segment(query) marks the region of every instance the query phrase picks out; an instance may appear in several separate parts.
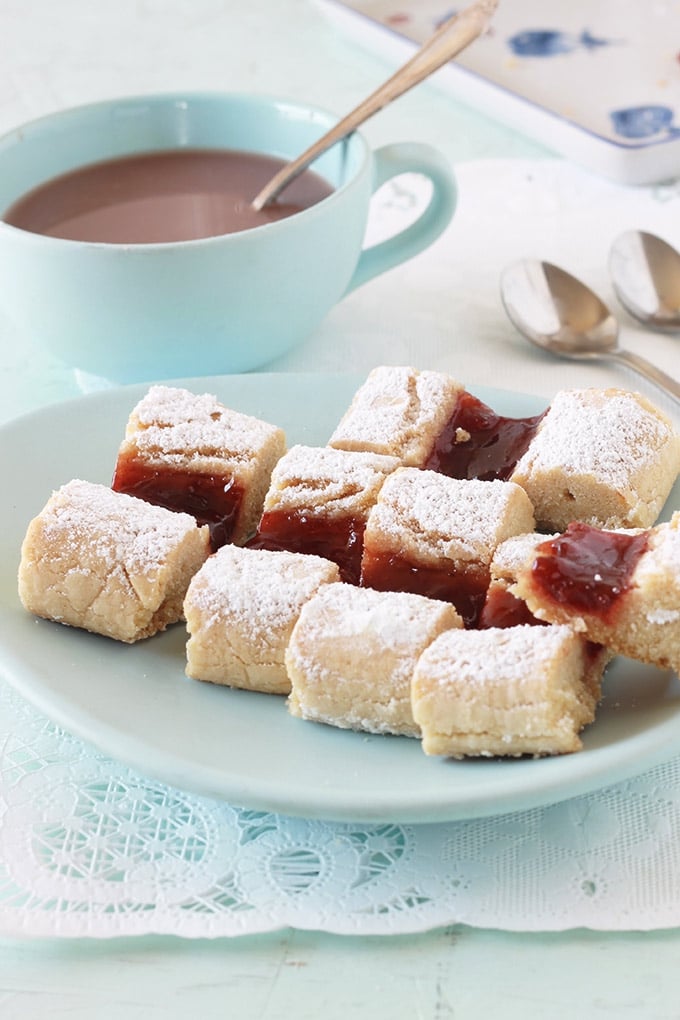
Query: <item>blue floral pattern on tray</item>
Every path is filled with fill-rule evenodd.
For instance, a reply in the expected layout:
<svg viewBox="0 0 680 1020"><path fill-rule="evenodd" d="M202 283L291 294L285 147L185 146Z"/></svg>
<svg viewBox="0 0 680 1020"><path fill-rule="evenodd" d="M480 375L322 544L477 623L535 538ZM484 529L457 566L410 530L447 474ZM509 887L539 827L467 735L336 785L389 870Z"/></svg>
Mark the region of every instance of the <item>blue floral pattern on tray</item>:
<svg viewBox="0 0 680 1020"><path fill-rule="evenodd" d="M592 49L602 46L611 45L612 41L594 37L587 28L577 36L572 34L553 29L527 29L519 32L507 40L509 48L516 56L543 57L550 57L572 52L580 47Z"/></svg>
<svg viewBox="0 0 680 1020"><path fill-rule="evenodd" d="M680 129L674 125L674 111L669 106L658 105L638 106L611 111L610 116L616 133L625 138L632 139L642 139L656 136L659 132L667 133L672 136L680 136Z"/></svg>

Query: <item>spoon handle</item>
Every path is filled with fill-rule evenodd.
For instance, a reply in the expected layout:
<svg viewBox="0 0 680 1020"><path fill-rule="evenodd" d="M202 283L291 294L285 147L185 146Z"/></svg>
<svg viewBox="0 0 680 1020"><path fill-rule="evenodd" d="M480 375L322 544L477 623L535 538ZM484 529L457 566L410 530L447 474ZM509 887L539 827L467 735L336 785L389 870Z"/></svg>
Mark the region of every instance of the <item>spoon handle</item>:
<svg viewBox="0 0 680 1020"><path fill-rule="evenodd" d="M252 202L253 209L259 210L278 196L283 189L325 151L395 99L430 75L464 49L485 30L499 0L476 0L469 7L447 19L406 64L296 159L286 164L258 194Z"/></svg>
<svg viewBox="0 0 680 1020"><path fill-rule="evenodd" d="M626 365L641 375L654 383L672 397L680 402L680 383L675 379L642 357L626 349L618 349L610 353L612 358Z"/></svg>

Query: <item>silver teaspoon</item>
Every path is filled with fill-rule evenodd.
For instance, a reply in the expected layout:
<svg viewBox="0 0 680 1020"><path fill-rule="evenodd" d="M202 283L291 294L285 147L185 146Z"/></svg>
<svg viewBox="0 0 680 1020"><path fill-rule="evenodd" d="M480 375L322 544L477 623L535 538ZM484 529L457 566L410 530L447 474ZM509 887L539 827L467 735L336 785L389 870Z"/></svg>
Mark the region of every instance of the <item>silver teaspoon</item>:
<svg viewBox="0 0 680 1020"><path fill-rule="evenodd" d="M614 241L609 255L609 269L616 294L622 305L632 317L649 327L658 330L671 332L680 331L680 253L668 243L657 236L643 231L628 231Z"/></svg>
<svg viewBox="0 0 680 1020"><path fill-rule="evenodd" d="M522 260L506 268L501 277L501 296L506 311L512 323L533 344L559 356L580 360L612 360L623 364L655 384L675 399L680 401L680 383L640 356L618 345L618 324L612 312L595 293L578 279L553 264L537 260Z"/></svg>
<svg viewBox="0 0 680 1020"><path fill-rule="evenodd" d="M446 19L408 62L297 158L285 165L258 194L250 204L258 211L278 196L288 184L306 169L330 147L349 135L369 118L451 60L485 31L498 4L498 0L475 0L470 6Z"/></svg>

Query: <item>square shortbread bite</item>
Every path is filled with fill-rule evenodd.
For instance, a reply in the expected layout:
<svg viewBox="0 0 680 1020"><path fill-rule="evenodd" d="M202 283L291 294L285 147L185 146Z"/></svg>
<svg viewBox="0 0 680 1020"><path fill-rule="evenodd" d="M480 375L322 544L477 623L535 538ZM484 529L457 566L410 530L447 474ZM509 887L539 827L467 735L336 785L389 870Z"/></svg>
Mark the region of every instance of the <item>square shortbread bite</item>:
<svg viewBox="0 0 680 1020"><path fill-rule="evenodd" d="M368 517L364 538L361 581L364 585L382 590L409 591L452 602L468 626L475 623L489 582L489 564L498 545L510 536L532 530L534 526L533 508L523 488L508 482L453 479L433 471L401 467L386 480Z"/></svg>
<svg viewBox="0 0 680 1020"><path fill-rule="evenodd" d="M564 390L557 393L528 448L511 475L511 480L525 488L534 506L539 530L562 531L575 519L604 528L648 527L656 521L680 469L680 438L667 418L641 395L617 389Z"/></svg>
<svg viewBox="0 0 680 1020"><path fill-rule="evenodd" d="M461 758L467 756L494 756L549 755L578 751L582 745L579 732L594 716L590 699L584 699L582 642L569 627L541 627L527 625L505 629L471 630L451 630L437 638L421 655L415 667L412 688L413 717L421 728L423 749L426 754Z"/></svg>
<svg viewBox="0 0 680 1020"><path fill-rule="evenodd" d="M231 545L223 547L207 560L190 584L183 606L189 634L186 674L191 678L266 693L289 694L290 686L284 660L285 649L302 607L322 585L340 580L337 564L314 556L243 548Z"/></svg>
<svg viewBox="0 0 680 1020"><path fill-rule="evenodd" d="M364 452L344 451L331 448L298 445L291 448L274 469L257 532L252 544L256 547L317 554L338 563L343 581L357 582L359 578L365 521L387 476L399 466L397 458Z"/></svg>
<svg viewBox="0 0 680 1020"><path fill-rule="evenodd" d="M210 553L208 527L198 527L195 519L85 481L73 480L53 494L40 514L29 525L22 547L19 571L19 594L24 607L33 614L129 643L152 635L182 619L182 604L189 582Z"/></svg>
<svg viewBox="0 0 680 1020"><path fill-rule="evenodd" d="M568 624L592 641L605 645L614 653L680 672L680 515L678 511L671 519L652 528L609 531L575 523L563 534L538 546L534 556L519 573L514 590L527 604L536 617L551 622Z"/></svg>
<svg viewBox="0 0 680 1020"><path fill-rule="evenodd" d="M134 495L170 509L190 513L202 524L209 524L213 549L229 542L242 545L256 528L274 465L286 450L285 435L281 429L251 416L227 408L211 394L194 394L183 388L153 386L131 412L119 451L112 485L115 490Z"/></svg>
<svg viewBox="0 0 680 1020"><path fill-rule="evenodd" d="M358 389L350 405L329 440L329 445L338 449L370 452L394 456L405 466L422 467L430 455L436 440L449 420L464 389L460 383L444 373L429 371L419 371L411 367L379 366L371 371L363 385Z"/></svg>
<svg viewBox="0 0 680 1020"><path fill-rule="evenodd" d="M452 606L409 593L379 592L345 584L333 584L325 586L303 607L286 651L286 663L292 687L288 704L291 714L305 719L362 731L418 736L419 730L413 719L410 696L412 672L419 655L444 630L461 626L462 622Z"/></svg>

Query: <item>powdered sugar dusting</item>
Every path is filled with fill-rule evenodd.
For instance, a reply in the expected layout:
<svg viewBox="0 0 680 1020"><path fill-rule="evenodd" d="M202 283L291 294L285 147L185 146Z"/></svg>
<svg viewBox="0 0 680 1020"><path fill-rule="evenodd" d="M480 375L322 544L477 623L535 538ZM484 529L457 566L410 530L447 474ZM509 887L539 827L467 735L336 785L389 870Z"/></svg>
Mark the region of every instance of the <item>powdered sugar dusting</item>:
<svg viewBox="0 0 680 1020"><path fill-rule="evenodd" d="M332 435L330 445L340 445L347 443L363 444L377 452L407 452L411 444L420 442L424 429L428 440L427 429L450 415L463 386L447 374L431 371L419 371L410 367L379 366L370 372L365 382L356 393L351 405Z"/></svg>
<svg viewBox="0 0 680 1020"><path fill-rule="evenodd" d="M570 627L559 625L540 627L526 624L510 628L478 630L450 630L439 636L423 654L419 667L428 673L438 675L443 685L450 678L464 677L472 686L489 682L495 683L502 679L519 683L526 678L534 686L536 672L562 654L575 639Z"/></svg>
<svg viewBox="0 0 680 1020"><path fill-rule="evenodd" d="M524 567L537 546L556 537L556 534L544 534L535 532L518 535L507 539L498 546L494 554L491 564L491 574L495 577L515 578L519 570Z"/></svg>
<svg viewBox="0 0 680 1020"><path fill-rule="evenodd" d="M443 615L452 613L451 607L420 595L398 592L380 592L347 584L331 584L319 590L310 606L313 610L305 619L307 645L312 648L332 635L333 640L345 641L350 651L354 642L369 634L377 640L378 645L387 649L412 651L415 644L422 646L434 623L440 621Z"/></svg>
<svg viewBox="0 0 680 1020"><path fill-rule="evenodd" d="M76 564L86 555L94 555L111 572L124 564L127 571L142 574L153 573L168 555L168 551L184 538L187 533L196 529L195 519L189 515L170 511L133 497L115 492L106 486L74 479L54 493L41 514L45 544L61 547L65 554L72 552Z"/></svg>
<svg viewBox="0 0 680 1020"><path fill-rule="evenodd" d="M491 553L512 527L510 520L515 513L524 529L534 527L533 512L528 498L520 487L508 482L452 479L436 472L402 467L386 481L370 519L370 528L398 538L408 531L413 536L421 535L429 550L440 556L455 559L489 560Z"/></svg>
<svg viewBox="0 0 680 1020"><path fill-rule="evenodd" d="M646 618L650 624L662 626L670 623L674 623L680 620L680 610L658 609L654 609L647 612Z"/></svg>
<svg viewBox="0 0 680 1020"><path fill-rule="evenodd" d="M655 526L650 532L650 541L647 549L637 564L634 577L637 585L653 577L665 579L667 585L672 580L680 589L680 512L675 512L670 522L663 522Z"/></svg>
<svg viewBox="0 0 680 1020"><path fill-rule="evenodd" d="M319 556L281 551L269 551L230 546L225 546L208 559L191 583L186 599L203 615L205 625L232 620L240 621L248 629L266 634L267 630L289 624L303 606L322 584L339 580L339 570L335 564Z"/></svg>
<svg viewBox="0 0 680 1020"><path fill-rule="evenodd" d="M276 508L292 509L301 508L340 512L354 512L365 504L373 502L386 476L400 465L396 458L365 452L351 452L325 447L311 447L298 445L291 448L277 463L272 473L270 488L265 503L265 510Z"/></svg>
<svg viewBox="0 0 680 1020"><path fill-rule="evenodd" d="M672 424L634 393L617 390L564 390L557 393L527 452L518 463L515 471L520 475L539 470L561 469L566 473L592 473L614 489L623 490L630 486L631 475L654 465L660 448L675 439Z"/></svg>
<svg viewBox="0 0 680 1020"><path fill-rule="evenodd" d="M184 462L207 457L218 457L226 461L240 462L250 460L259 449L277 435L282 436L280 429L255 417L227 408L212 394L195 394L185 389L157 385L151 387L130 415L126 436L142 452L148 456L159 455L171 463L176 460Z"/></svg>

